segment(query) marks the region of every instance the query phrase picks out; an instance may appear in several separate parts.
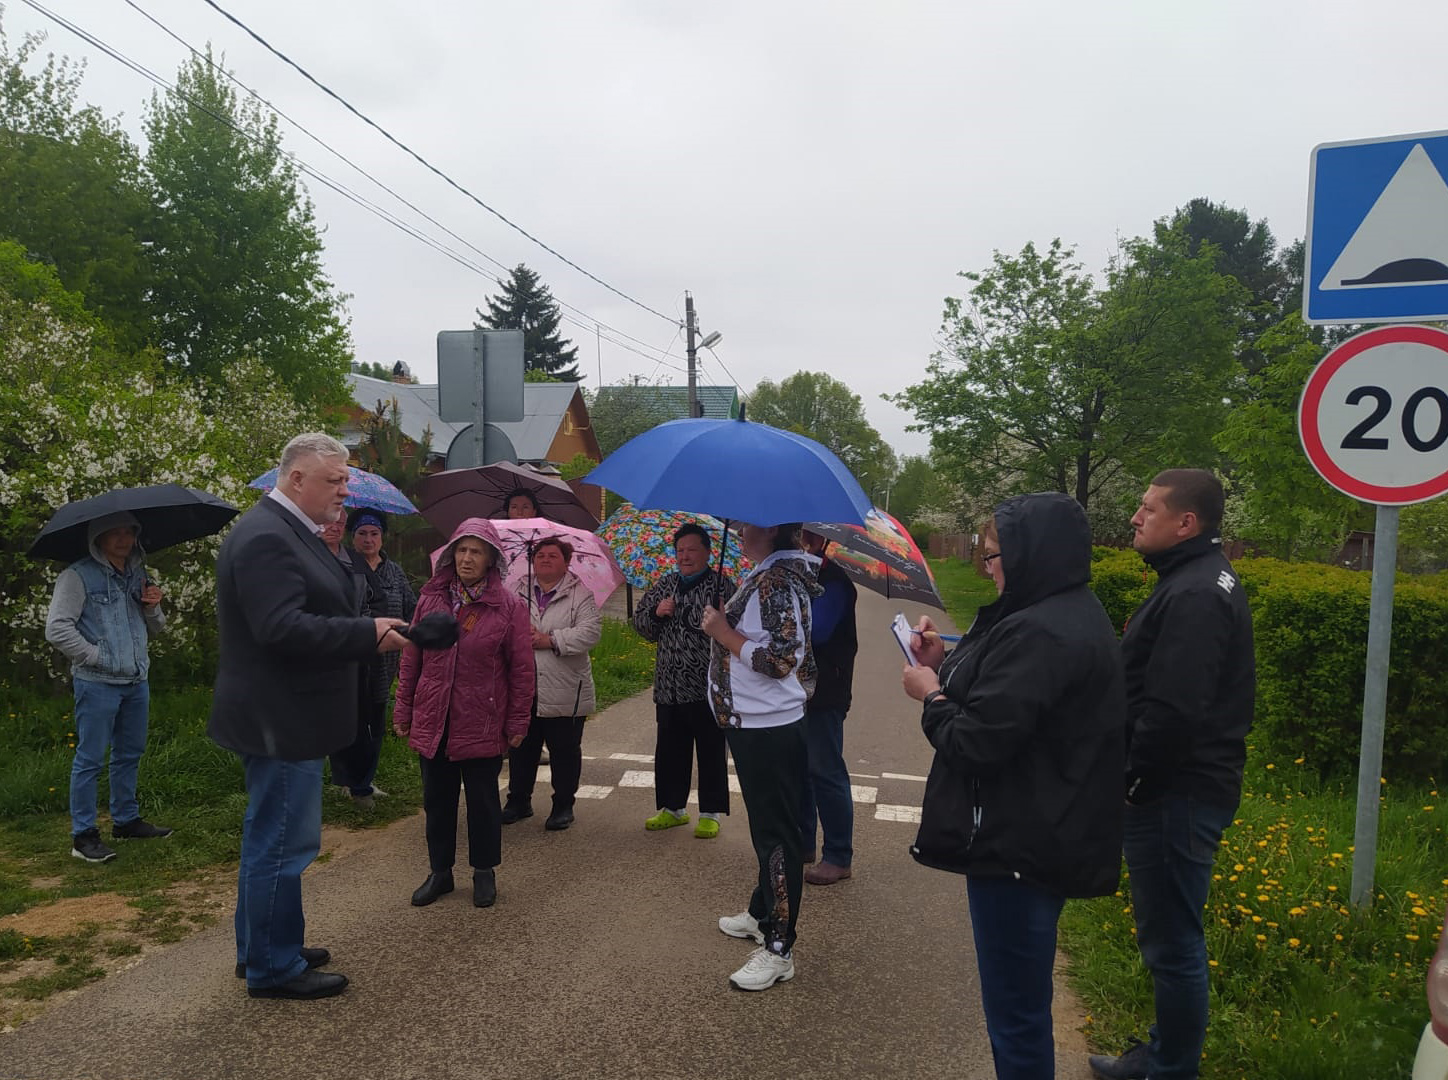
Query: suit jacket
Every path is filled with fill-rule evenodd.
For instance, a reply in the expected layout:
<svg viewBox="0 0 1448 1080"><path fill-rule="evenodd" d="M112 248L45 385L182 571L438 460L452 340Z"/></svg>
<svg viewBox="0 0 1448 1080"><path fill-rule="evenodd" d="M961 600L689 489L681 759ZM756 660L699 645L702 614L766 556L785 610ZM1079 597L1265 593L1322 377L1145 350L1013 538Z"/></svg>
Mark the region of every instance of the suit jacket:
<svg viewBox="0 0 1448 1080"><path fill-rule="evenodd" d="M360 615L360 595L352 574L302 523L276 500L265 497L236 523L222 544L216 567L220 653L208 734L217 744L236 753L290 760L317 759L352 743L357 731L358 664L377 652L374 619Z"/></svg>

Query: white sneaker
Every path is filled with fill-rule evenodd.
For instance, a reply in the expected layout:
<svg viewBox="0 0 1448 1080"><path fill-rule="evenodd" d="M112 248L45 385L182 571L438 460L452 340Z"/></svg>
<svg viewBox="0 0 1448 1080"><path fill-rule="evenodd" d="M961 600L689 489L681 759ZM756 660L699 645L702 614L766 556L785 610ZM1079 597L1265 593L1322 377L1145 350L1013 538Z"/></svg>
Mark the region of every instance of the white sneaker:
<svg viewBox="0 0 1448 1080"><path fill-rule="evenodd" d="M759 928L758 922L747 910L739 915L721 917L718 922L719 928L726 935L737 938L753 940L756 944L763 945L765 937Z"/></svg>
<svg viewBox="0 0 1448 1080"><path fill-rule="evenodd" d="M795 966L791 954L781 955L762 947L753 951L743 967L730 976L730 983L737 989L748 991L761 991L769 988L777 982L786 982L795 976Z"/></svg>

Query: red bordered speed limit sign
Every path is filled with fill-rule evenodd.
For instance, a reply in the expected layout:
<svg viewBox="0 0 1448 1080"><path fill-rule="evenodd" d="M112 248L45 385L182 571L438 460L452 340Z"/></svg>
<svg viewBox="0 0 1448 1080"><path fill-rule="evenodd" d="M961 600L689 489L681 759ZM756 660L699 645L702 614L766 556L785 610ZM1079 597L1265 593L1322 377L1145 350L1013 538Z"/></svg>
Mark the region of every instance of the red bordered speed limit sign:
<svg viewBox="0 0 1448 1080"><path fill-rule="evenodd" d="M1362 501L1382 505L1403 505L1429 500L1448 492L1448 333L1422 326L1388 326L1357 334L1329 353L1310 374L1299 405L1298 424L1303 448L1314 467L1333 488Z"/></svg>

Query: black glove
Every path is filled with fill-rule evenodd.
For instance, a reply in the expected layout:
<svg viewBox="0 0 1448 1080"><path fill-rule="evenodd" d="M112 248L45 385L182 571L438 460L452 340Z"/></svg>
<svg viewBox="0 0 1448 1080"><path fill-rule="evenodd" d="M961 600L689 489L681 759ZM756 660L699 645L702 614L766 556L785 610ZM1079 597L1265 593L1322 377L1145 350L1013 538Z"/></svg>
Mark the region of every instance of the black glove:
<svg viewBox="0 0 1448 1080"><path fill-rule="evenodd" d="M398 632L420 648L426 650L440 650L450 648L456 644L459 636L458 623L452 614L441 612L434 612L425 615L409 627L399 628Z"/></svg>

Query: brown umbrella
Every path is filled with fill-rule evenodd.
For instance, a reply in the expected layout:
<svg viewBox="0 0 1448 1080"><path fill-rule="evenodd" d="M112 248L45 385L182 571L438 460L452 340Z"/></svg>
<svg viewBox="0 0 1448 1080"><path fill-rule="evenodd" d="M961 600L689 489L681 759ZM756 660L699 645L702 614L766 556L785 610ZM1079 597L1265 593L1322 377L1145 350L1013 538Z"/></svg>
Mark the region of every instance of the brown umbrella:
<svg viewBox="0 0 1448 1080"><path fill-rule="evenodd" d="M554 522L591 532L598 527L599 521L580 501L565 480L522 466L501 462L490 465L442 471L425 477L420 484L419 501L421 515L445 537L450 535L462 521L470 517L505 518L507 497L524 490L532 495L541 515Z"/></svg>

